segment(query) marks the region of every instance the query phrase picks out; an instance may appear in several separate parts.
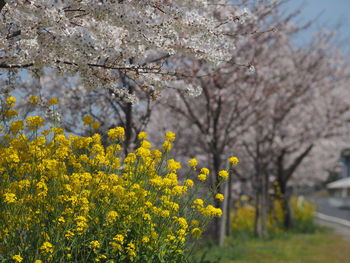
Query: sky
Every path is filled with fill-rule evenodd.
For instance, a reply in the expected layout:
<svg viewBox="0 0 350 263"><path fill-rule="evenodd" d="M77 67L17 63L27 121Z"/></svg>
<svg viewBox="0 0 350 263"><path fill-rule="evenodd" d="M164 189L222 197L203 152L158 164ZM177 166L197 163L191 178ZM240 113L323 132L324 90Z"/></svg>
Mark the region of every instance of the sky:
<svg viewBox="0 0 350 263"><path fill-rule="evenodd" d="M342 25L339 31L340 38L344 40L342 44L346 50L350 50L350 0L289 0L284 6L289 11L301 8L302 12L296 21L301 21L305 22L316 17L320 16L313 27L299 36L298 37L297 42L301 43L307 40L310 36L312 32L325 27L331 29L339 23Z"/></svg>

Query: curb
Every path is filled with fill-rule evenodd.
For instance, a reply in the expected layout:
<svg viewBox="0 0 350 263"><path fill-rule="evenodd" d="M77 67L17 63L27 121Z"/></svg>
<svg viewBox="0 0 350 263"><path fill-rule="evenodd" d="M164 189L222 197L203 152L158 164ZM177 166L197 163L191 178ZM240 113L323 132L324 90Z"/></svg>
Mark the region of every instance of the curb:
<svg viewBox="0 0 350 263"><path fill-rule="evenodd" d="M334 223L350 228L350 221L327 215L317 212L315 214L316 218L320 218L319 219Z"/></svg>

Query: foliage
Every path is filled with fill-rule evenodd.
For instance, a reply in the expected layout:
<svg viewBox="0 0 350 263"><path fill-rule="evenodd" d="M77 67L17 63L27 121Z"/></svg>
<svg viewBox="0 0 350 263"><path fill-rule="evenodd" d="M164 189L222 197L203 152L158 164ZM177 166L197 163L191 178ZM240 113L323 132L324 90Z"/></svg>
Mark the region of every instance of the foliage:
<svg viewBox="0 0 350 263"><path fill-rule="evenodd" d="M231 216L232 220L231 225L233 232L233 236L249 237L254 235L255 211L254 202L249 202L243 196L242 200L236 204ZM306 233L311 233L316 231L317 227L314 221L314 217L315 207L301 197L294 197L291 198L290 202L293 218L293 227L291 230L295 232ZM270 236L282 234L283 228L284 211L282 207L281 201L276 199L272 201L272 207L269 213L267 224L267 229Z"/></svg>
<svg viewBox="0 0 350 263"><path fill-rule="evenodd" d="M317 227L317 226L314 221L315 208L316 207L311 204L300 197L299 198L293 197L291 200L291 208L293 213L294 221L294 225L293 230L298 232L305 233L311 233L316 231Z"/></svg>
<svg viewBox="0 0 350 263"><path fill-rule="evenodd" d="M197 169L197 160L191 159L186 173L194 179L179 180L181 164L173 159L169 153L176 135L170 131L166 133L162 150L152 149L152 145L147 141L147 133L143 132L138 135L139 145L135 152L130 152L123 158L120 143L126 134L122 127L116 127L108 131L108 147L102 144L100 135L96 133L89 137L82 137L65 134L60 127L48 127L40 116L29 116L24 120L18 117L18 112L14 109L16 98L10 97L1 104L0 171L0 262L7 262L146 262L186 262L187 255L194 241L200 237L211 218L221 216L222 210L209 204L214 193L206 191L206 198L200 199L200 193L203 183L196 179ZM85 117L84 124L93 126L92 117ZM52 109L59 102L53 98L50 102ZM209 174L209 169L201 168L200 173ZM29 98L33 104L37 103L38 98ZM217 175L222 183L224 179Z"/></svg>

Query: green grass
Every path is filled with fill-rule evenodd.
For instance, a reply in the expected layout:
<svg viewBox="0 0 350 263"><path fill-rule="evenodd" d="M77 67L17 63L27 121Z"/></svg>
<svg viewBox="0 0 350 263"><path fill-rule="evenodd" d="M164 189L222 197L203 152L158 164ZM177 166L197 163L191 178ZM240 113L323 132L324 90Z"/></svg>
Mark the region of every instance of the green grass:
<svg viewBox="0 0 350 263"><path fill-rule="evenodd" d="M312 234L285 234L277 238L271 240L249 239L245 241L241 241L232 239L228 240L227 243L223 248L213 247L207 249L203 248L200 253L196 254L196 261L205 253L203 263L215 262L226 263L350 263L350 244L338 236L327 232Z"/></svg>

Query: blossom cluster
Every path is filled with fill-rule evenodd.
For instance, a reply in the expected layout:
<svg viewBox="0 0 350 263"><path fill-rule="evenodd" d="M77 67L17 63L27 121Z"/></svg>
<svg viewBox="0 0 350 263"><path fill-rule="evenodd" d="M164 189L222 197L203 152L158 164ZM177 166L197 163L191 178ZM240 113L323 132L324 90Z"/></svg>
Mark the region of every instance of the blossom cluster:
<svg viewBox="0 0 350 263"><path fill-rule="evenodd" d="M115 83L122 75L128 79L137 80L140 85L156 89L167 83L169 79L164 78L164 68L161 64L165 59L175 55L188 55L217 64L229 60L235 47L235 39L227 36L225 29L228 24L234 24L237 19L242 23L250 13L246 10L233 10L231 16L224 21L220 21L214 16L216 5L208 5L207 1L195 1L183 0L165 1L151 0L97 1L93 0L79 1L70 0L62 1L44 0L18 1L8 0L1 11L0 36L0 52L7 55L0 58L0 68L34 68L38 70L47 67L53 68L59 72L71 75L77 73L81 76L85 86L89 88L106 87L113 90L118 97L129 95L127 89L120 87L116 88ZM190 85L188 89L191 94L195 94L199 91ZM220 8L227 1L221 1Z"/></svg>
<svg viewBox="0 0 350 263"><path fill-rule="evenodd" d="M222 216L222 210L210 204L213 195L199 196L200 190L203 186L201 179L197 178L197 160L192 159L188 162L187 171L192 178L180 179L182 164L171 158L169 152L176 137L175 133L167 131L162 149L154 149L147 139L147 132L142 132L138 135L139 148L123 157L120 144L126 134L122 127L116 127L108 131L108 146L102 143L101 135L96 133L89 137L66 135L61 127L48 127L40 116L30 116L23 120L7 112L14 111L16 99L10 96L4 103L0 133L0 223L0 261L9 262L185 262L188 251L195 240L200 237L211 218ZM219 176L225 179L228 175L227 171L221 171ZM200 172L209 175L209 169L201 167ZM87 125L93 121L89 116L83 120ZM222 194L217 194L216 198L221 201L225 198ZM56 103L57 99L50 102Z"/></svg>

